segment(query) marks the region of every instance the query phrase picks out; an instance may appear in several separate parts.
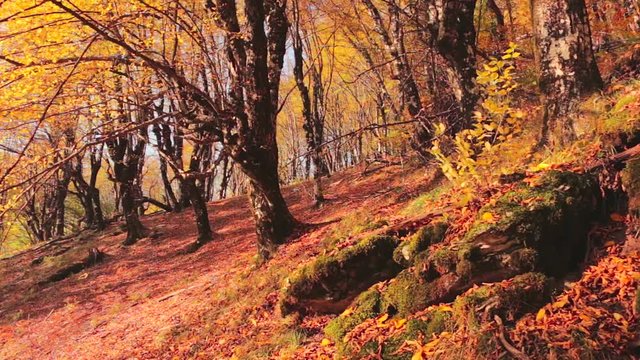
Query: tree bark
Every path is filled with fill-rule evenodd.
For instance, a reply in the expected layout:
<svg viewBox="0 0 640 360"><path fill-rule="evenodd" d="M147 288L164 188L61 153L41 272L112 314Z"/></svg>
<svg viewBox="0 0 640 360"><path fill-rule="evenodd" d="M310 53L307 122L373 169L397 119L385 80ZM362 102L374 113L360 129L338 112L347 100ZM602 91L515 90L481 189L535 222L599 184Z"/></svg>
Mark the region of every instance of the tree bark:
<svg viewBox="0 0 640 360"><path fill-rule="evenodd" d="M495 30L495 35L500 42L504 42L506 33L505 24L505 18L503 12L497 4L495 0L487 0L487 5L495 17L497 26Z"/></svg>
<svg viewBox="0 0 640 360"><path fill-rule="evenodd" d="M62 167L61 172L61 178L57 180L57 187L55 195L55 217L56 215L55 234L57 236L64 236L65 224L65 203L68 193L68 189L71 178L71 173L70 164L68 163Z"/></svg>
<svg viewBox="0 0 640 360"><path fill-rule="evenodd" d="M198 235L197 240L187 248L187 252L193 252L197 250L205 244L212 240L212 233L209 220L207 206L206 202L201 192L196 184L196 179L192 177L183 180L186 184L185 188L189 191L188 195L193 208Z"/></svg>
<svg viewBox="0 0 640 360"><path fill-rule="evenodd" d="M534 0L533 5L533 19L540 57L540 86L545 102L542 134L540 140L540 145L547 145L551 140L551 145L563 146L575 138L575 132L571 115L580 97L602 89L603 83L596 61L592 46L591 31L584 0Z"/></svg>
<svg viewBox="0 0 640 360"><path fill-rule="evenodd" d="M120 188L122 207L127 229L127 236L123 243L126 246L135 244L140 239L144 237L146 231L139 218L138 210L139 206L136 200L136 193L133 183L133 179L129 180L127 174L126 176L121 177ZM128 173L130 172L123 169L121 174Z"/></svg>
<svg viewBox="0 0 640 360"><path fill-rule="evenodd" d="M406 104L410 116L419 120L423 107L420 92L412 72L405 49L404 40L404 34L400 17L400 11L396 3L390 2L388 7L391 24L391 31L387 30L379 10L371 0L361 0L367 9L374 22L374 26L375 30L380 36L387 52L391 58L394 66L394 77L399 83L401 93ZM418 120L414 129L414 133L412 139L412 145L417 152L423 157L429 157L426 144L431 140L432 136L430 125Z"/></svg>
<svg viewBox="0 0 640 360"><path fill-rule="evenodd" d="M206 200L201 187L197 183L196 174L202 174L201 164L202 158L210 144L198 144L194 146L190 161L188 174L180 180L183 188L187 191L187 194L194 213L198 235L197 240L187 248L187 252L194 252L202 246L212 240L212 231L210 225Z"/></svg>
<svg viewBox="0 0 640 360"><path fill-rule="evenodd" d="M476 0L427 0L426 5L427 26L431 35L432 47L446 62L445 68L450 86L457 103L459 113L457 118L451 126L454 132L467 128L471 122L472 114L479 97L475 82L476 76L476 54L475 47L476 31L474 25L474 15L476 4Z"/></svg>
<svg viewBox="0 0 640 360"><path fill-rule="evenodd" d="M286 3L276 0L263 1L249 0L244 1L244 13L246 20L246 40L238 36L240 29L235 0L216 0L215 5L209 2L208 7L217 10L219 17L219 25L227 31L229 43L227 54L232 76L229 93L237 124L237 137L224 139L230 151L230 155L250 180L250 197L256 226L257 242L259 255L264 259L272 256L278 244L283 243L287 236L291 234L297 222L289 211L280 189L278 171L278 151L276 139L276 118L278 110L280 76L283 64L288 26L285 10Z"/></svg>
<svg viewBox="0 0 640 360"><path fill-rule="evenodd" d="M308 89L305 83L304 78L303 44L300 32L300 14L297 0L293 3L293 10L295 29L292 35L293 40L294 62L295 60L294 71L295 81L302 100L303 110L304 127L307 142L307 146L313 165L314 193L314 198L316 206L320 205L325 201L322 186L322 176L326 174L326 166L323 160L321 146L324 136L324 113L321 112L322 104L324 100L322 79L314 64L311 65L312 78L314 89L314 95L315 111L312 111L311 102ZM294 162L294 170L297 169L297 157Z"/></svg>
<svg viewBox="0 0 640 360"><path fill-rule="evenodd" d="M277 245L284 243L298 223L289 210L281 192L277 170L278 157L276 151L256 151L247 153L238 163L245 164L245 172L250 179L250 189L249 193L255 222L259 255L265 259L270 258L275 252Z"/></svg>

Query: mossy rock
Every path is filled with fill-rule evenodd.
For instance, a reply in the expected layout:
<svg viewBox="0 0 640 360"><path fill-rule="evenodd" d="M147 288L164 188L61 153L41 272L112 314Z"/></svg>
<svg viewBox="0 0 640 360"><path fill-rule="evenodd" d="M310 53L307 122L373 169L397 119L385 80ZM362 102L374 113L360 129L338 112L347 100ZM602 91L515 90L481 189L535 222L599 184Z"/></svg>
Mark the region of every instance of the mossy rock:
<svg viewBox="0 0 640 360"><path fill-rule="evenodd" d="M382 308L380 292L374 286L359 295L349 307L350 310L345 312L331 321L325 328L325 334L337 344L343 343L344 336L359 324L367 320L375 317L384 312Z"/></svg>
<svg viewBox="0 0 640 360"><path fill-rule="evenodd" d="M411 359L412 353L399 351L406 340L429 339L433 335L445 331L454 332L459 326L468 329L479 329L482 322L493 321L493 316L497 315L506 321L513 321L539 308L551 299L552 283L550 279L541 273L527 273L499 283L489 284L474 288L457 297L451 305L435 306L414 315L409 316L403 330L399 333L385 339L382 345L382 359ZM380 348L379 339L365 344L353 358L360 358L377 354ZM479 341L487 345L487 352L493 350L491 341ZM477 335L483 337L482 332ZM348 343L344 348L348 350Z"/></svg>
<svg viewBox="0 0 640 360"><path fill-rule="evenodd" d="M359 293L376 283L393 277L402 269L392 259L393 252L399 243L399 239L391 236L372 236L361 241L355 245L332 254L318 257L314 262L303 267L294 273L288 280L288 285L283 288L280 304L280 308L283 316L293 312L336 313L342 312Z"/></svg>
<svg viewBox="0 0 640 360"><path fill-rule="evenodd" d="M636 158L628 161L626 167L621 174L622 183L628 197L628 206L630 213L636 216L640 215L640 158Z"/></svg>
<svg viewBox="0 0 640 360"><path fill-rule="evenodd" d="M394 252L393 257L396 262L404 267L408 267L413 265L418 255L428 249L430 245L438 243L442 241L448 228L448 224L443 222L435 222L437 223L430 224L422 228L417 232L406 240L402 242Z"/></svg>
<svg viewBox="0 0 640 360"><path fill-rule="evenodd" d="M567 172L551 171L534 180L534 185L523 183L497 200L495 204L486 206L479 211L479 217L462 240L462 244L471 244L480 250L479 258L486 263L492 261L500 267L504 264L515 273L538 270L551 275L561 275L567 272L583 257L586 246L586 235L599 210L600 196L596 181L592 176ZM493 222L486 221L483 217L485 213L490 213L499 220Z"/></svg>

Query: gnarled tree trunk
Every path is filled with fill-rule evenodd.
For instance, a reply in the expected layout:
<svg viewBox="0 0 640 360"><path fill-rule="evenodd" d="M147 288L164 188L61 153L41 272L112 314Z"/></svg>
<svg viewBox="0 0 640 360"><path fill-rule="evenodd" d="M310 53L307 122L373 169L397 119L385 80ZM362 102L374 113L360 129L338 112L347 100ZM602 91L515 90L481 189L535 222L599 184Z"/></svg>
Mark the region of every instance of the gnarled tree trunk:
<svg viewBox="0 0 640 360"><path fill-rule="evenodd" d="M286 3L278 0L265 1L250 0L244 1L244 13L246 18L247 40L242 42L236 35L241 32L235 1L231 0L218 0L207 5L219 14L219 23L229 34L229 48L227 55L232 75L229 94L237 123L237 137L224 139L230 151L230 155L242 170L250 179L250 197L255 221L259 256L266 259L272 256L278 244L283 243L292 232L297 223L288 208L281 192L278 173L278 151L276 139L276 118L278 110L280 77L284 59L288 23L285 12Z"/></svg>

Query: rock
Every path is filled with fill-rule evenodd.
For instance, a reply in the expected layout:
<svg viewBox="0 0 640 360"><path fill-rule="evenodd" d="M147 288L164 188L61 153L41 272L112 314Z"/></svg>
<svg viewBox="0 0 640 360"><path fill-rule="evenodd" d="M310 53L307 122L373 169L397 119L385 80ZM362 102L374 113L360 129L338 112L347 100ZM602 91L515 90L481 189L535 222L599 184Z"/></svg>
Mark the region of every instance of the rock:
<svg viewBox="0 0 640 360"><path fill-rule="evenodd" d="M396 262L404 267L408 267L414 264L417 256L427 250L429 246L441 242L444 238L448 226L449 225L443 222L435 222L437 223L430 224L422 228L406 240L402 242L394 252L393 257Z"/></svg>
<svg viewBox="0 0 640 360"><path fill-rule="evenodd" d="M518 275L536 271L552 276L561 276L569 271L583 259L591 220L595 219L599 208L599 192L595 179L590 176L566 172L551 171L533 180L534 184L522 183L492 204L481 209L476 220L465 235L458 239L444 244L435 244L415 258L412 267L403 270L381 290L374 293L370 290L357 298L353 305L356 319L375 317L382 313L404 317L422 310L433 304L452 301L459 295L478 284L504 281ZM338 318L326 328L336 338L347 331L355 321ZM403 251L400 247L395 252L396 257ZM491 213L491 218L484 213Z"/></svg>
<svg viewBox="0 0 640 360"><path fill-rule="evenodd" d="M341 313L359 293L380 281L394 277L401 270L400 266L393 261L393 252L400 242L398 238L390 236L372 236L361 241L355 245L339 251L332 255L324 255L297 271L287 280L288 284L282 289L280 304L281 314L286 315L294 312L333 313Z"/></svg>
<svg viewBox="0 0 640 360"><path fill-rule="evenodd" d="M406 319L406 323L402 329L386 339L380 345L380 338L366 342L361 346L352 346L354 342L358 342L359 333L367 327L370 323L338 332L332 331L339 324L349 324L348 318L356 313L338 317L329 324L325 330L326 335L337 343L341 345L340 350L350 358L365 358L369 356L378 354L379 348L383 359L411 359L413 348L402 347L406 341L422 339L430 339L432 335L445 331L454 332L457 328L464 327L470 329L478 328L481 323L491 321L495 315L514 321L526 314L536 310L551 298L552 288L552 281L544 275L539 273L527 273L499 283L488 284L471 289L456 298L451 305L434 306L410 316L401 318ZM496 344L488 344L495 339L493 335L486 337L482 334L478 334L480 338L479 344L489 349L494 349ZM343 333L347 333L346 342Z"/></svg>

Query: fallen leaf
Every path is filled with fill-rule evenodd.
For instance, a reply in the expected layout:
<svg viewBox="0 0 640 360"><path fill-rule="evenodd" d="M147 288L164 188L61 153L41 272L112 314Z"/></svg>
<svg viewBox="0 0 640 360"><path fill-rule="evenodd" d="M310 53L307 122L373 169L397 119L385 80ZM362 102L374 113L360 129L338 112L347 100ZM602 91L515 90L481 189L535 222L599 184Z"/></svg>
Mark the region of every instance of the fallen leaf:
<svg viewBox="0 0 640 360"><path fill-rule="evenodd" d="M486 222L490 223L494 223L495 222L495 218L492 213L488 212L486 212L482 214L481 219Z"/></svg>
<svg viewBox="0 0 640 360"><path fill-rule="evenodd" d="M615 222L625 222L626 218L626 217L618 213L612 213L610 216L611 220Z"/></svg>
<svg viewBox="0 0 640 360"><path fill-rule="evenodd" d="M399 319L395 321L394 324L397 329L399 329L408 321L405 319Z"/></svg>
<svg viewBox="0 0 640 360"><path fill-rule="evenodd" d="M544 162L542 162L531 169L532 172L537 172L545 170L551 167L551 165Z"/></svg>
<svg viewBox="0 0 640 360"><path fill-rule="evenodd" d="M354 311L353 307L350 307L346 309L341 315L342 317L346 317L352 314Z"/></svg>
<svg viewBox="0 0 640 360"><path fill-rule="evenodd" d="M544 308L541 308L538 312L536 316L536 321L540 321L546 317L546 312Z"/></svg>

